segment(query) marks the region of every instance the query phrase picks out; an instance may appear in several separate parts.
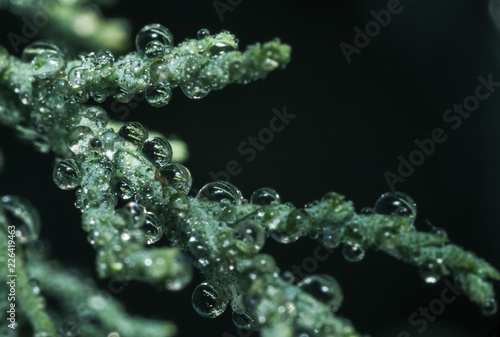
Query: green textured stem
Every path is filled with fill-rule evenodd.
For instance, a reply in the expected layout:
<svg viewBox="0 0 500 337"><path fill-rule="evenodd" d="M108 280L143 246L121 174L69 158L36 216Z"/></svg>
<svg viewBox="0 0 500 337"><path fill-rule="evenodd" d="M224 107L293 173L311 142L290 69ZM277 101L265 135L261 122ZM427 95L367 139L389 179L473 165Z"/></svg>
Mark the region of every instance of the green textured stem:
<svg viewBox="0 0 500 337"><path fill-rule="evenodd" d="M15 274L17 277L8 279L15 279L15 288L16 294L15 298L16 310L16 320L19 321L25 319L29 321L33 329L34 336L56 336L56 328L51 317L48 314L46 310L45 299L41 296L33 291L33 287L29 284L31 276L27 270L24 249L17 239L15 249ZM0 218L0 249L2 253L1 268L5 275L7 271L7 259L4 257L7 253L7 245L8 239L5 230L7 227L7 222L2 222ZM2 282L2 288L4 285L7 279ZM2 298L2 301L6 301L6 298ZM6 324L4 319L2 324Z"/></svg>
<svg viewBox="0 0 500 337"><path fill-rule="evenodd" d="M82 304L86 304L101 325L96 336L104 336L114 331L125 337L135 337L141 335L155 337L169 337L175 335L177 330L174 324L169 322L133 317L127 314L123 306L111 297L110 293L96 289L88 284L83 282L81 278L71 275L63 270L56 269L46 262L35 259L28 267L29 274L39 281L44 293L64 303L69 308L79 308ZM88 323L82 322L76 322L81 325L78 327L84 332ZM85 333L84 336L94 336Z"/></svg>

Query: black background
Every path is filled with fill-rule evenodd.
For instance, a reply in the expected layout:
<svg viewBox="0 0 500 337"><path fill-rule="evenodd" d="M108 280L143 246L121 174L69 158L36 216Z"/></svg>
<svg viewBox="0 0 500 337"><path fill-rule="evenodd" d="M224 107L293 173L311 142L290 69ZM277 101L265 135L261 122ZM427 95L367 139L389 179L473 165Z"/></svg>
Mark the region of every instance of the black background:
<svg viewBox="0 0 500 337"><path fill-rule="evenodd" d="M155 110L145 102L130 111L127 121L137 120L166 134L175 134L188 143L191 156L186 164L193 174L195 187L199 188L211 180L209 173L224 170L228 161L237 160L243 171L230 179L248 197L257 187L270 186L279 191L283 200L300 206L333 190L345 194L359 208L373 205L380 194L390 189L383 175L386 171L397 172L398 156L408 157L415 148L414 140L428 138L435 127L444 129L448 137L405 181L395 187L415 198L418 206L417 226L426 231L425 219L445 229L453 241L500 267L498 210L500 203L499 107L500 93L496 92L454 131L443 120L443 113L475 92L479 76L500 80L500 36L491 18L487 1L411 0L402 1L403 10L348 64L339 47L341 41L353 44L354 26L362 27L373 18L369 11L387 9L387 0L355 1L242 1L224 14L222 22L211 1L123 1L113 8L104 10L106 15L127 17L132 23L133 33L152 21L162 23L172 31L176 41L195 37L198 29L207 28L214 33L226 28L238 36L241 46L278 37L292 46L292 61L286 69L273 72L267 79L244 86L232 85L199 101L189 100L177 89L169 106ZM344 261L339 250L321 264L317 271L335 276L344 289L345 301L338 314L350 318L358 331L374 336L398 336L399 331L407 331L412 336L493 336L498 330L499 314L486 318L475 305L462 296L452 303L421 334L407 321L410 315L439 297L444 284L427 285L419 278L417 270L380 253L369 251L362 262L355 264ZM0 144L7 164L0 176L0 194L17 194L29 198L39 209L43 220L42 236L51 241L52 257L95 276L93 261L95 256L79 224L79 213L73 206L74 193L58 190L51 180L53 155L39 155L30 146L18 143L11 131L1 127ZM195 280L180 293L158 292L143 284L131 283L118 295L131 313L177 321L181 336L222 336L225 332L238 335L230 320L230 309L221 317L211 320L198 317L191 308L190 295L196 284ZM284 107L297 117L248 163L236 148L241 142L268 126L274 108L280 110ZM267 242L266 251L273 253L284 271L311 255L317 243L307 238L288 246ZM7 32L21 33L21 18L2 11L0 41L8 48ZM113 99L109 99L102 106L110 107ZM99 286L106 288L108 282L102 281Z"/></svg>

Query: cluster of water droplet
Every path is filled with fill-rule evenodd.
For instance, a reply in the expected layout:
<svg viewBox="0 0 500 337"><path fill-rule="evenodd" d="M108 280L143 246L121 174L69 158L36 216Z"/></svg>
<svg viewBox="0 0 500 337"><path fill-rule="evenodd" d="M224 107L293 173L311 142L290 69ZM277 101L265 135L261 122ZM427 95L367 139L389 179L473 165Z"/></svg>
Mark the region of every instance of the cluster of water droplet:
<svg viewBox="0 0 500 337"><path fill-rule="evenodd" d="M350 262L358 262L362 260L365 255L365 250L366 240L363 227L354 219L347 228L341 233L325 233L321 238L324 245L329 248L337 248L341 242L345 242L342 248L342 253L345 259ZM373 208L363 208L360 213L363 216L369 216L375 214L388 215L401 217L407 219L405 230L412 228L417 212L416 205L412 198L401 192L389 192L381 195L375 204ZM398 231L401 229L391 229L382 231L378 238L378 243L381 248L389 250L394 249L393 237L394 233L392 231ZM336 194L327 194L322 201L329 199L334 200Z"/></svg>
<svg viewBox="0 0 500 337"><path fill-rule="evenodd" d="M330 307L333 312L336 312L340 307L343 301L343 296L342 291L339 284L332 276L324 274L318 274L307 277L297 284L299 288L308 293L320 302Z"/></svg>

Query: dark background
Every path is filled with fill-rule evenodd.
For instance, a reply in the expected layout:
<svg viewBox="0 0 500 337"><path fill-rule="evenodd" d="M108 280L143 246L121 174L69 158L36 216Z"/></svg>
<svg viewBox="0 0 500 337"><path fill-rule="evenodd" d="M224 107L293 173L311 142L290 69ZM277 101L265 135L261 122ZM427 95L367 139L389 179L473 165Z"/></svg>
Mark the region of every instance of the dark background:
<svg viewBox="0 0 500 337"><path fill-rule="evenodd" d="M454 242L474 252L500 269L498 208L500 204L499 108L500 93L496 92L455 131L443 121L443 113L475 92L479 76L500 80L500 36L491 18L487 1L411 0L402 1L403 10L348 64L338 46L342 41L353 44L355 26L362 27L373 18L369 11L387 9L387 0L355 1L242 1L224 14L222 22L210 1L122 1L112 9L104 9L105 15L127 17L136 33L146 23L159 22L170 28L177 42L195 36L198 29L207 28L214 33L226 28L238 36L241 48L258 41L262 42L278 37L293 47L292 61L286 69L273 72L267 79L244 86L232 85L199 101L189 100L177 89L169 106L155 110L145 102L130 111L127 121L136 120L167 134L175 134L188 143L191 156L186 165L194 176L194 187L199 188L211 180L209 173L224 170L228 160L237 160L244 170L230 180L248 197L257 187L270 186L280 192L282 199L300 206L331 191L345 194L358 208L373 205L380 194L389 190L383 172L397 172L399 154L406 158L416 147L413 140L428 138L434 128L443 128L449 137L413 174L396 188L412 196L418 204L417 227L426 231L425 219L445 229ZM380 253L369 251L362 262L355 264L344 261L339 250L326 261L321 263L318 270L336 277L344 289L345 301L338 314L351 319L357 330L375 337L394 336L404 330L412 336L493 336L498 330L499 314L486 318L464 295L458 298L421 334L407 321L411 314L440 296L445 284L425 285L415 269ZM93 275L94 252L89 246L79 223L79 212L72 206L74 193L58 190L51 181L53 155L39 155L30 146L17 143L12 132L2 127L0 131L0 145L7 163L0 177L0 194L17 194L29 198L39 209L43 220L42 236L52 241L52 257ZM198 317L191 308L190 295L196 285L196 281L179 293L158 292L143 284L131 283L118 296L132 313L177 321L181 336L221 336L226 332L237 336L236 328L230 323L230 309L221 317L211 320ZM281 109L298 116L249 163L237 150L239 144L269 124L273 108ZM289 246L268 242L265 250L275 254L283 270L311 255L317 243L307 238ZM21 33L21 18L2 12L0 42L8 48L7 31ZM109 107L113 99L108 99L103 105Z"/></svg>

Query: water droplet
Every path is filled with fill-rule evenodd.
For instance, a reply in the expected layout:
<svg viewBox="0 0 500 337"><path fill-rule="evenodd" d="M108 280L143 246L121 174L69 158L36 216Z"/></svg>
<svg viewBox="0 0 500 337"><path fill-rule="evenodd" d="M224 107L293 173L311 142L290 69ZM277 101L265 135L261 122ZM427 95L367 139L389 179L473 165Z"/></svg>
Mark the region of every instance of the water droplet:
<svg viewBox="0 0 500 337"><path fill-rule="evenodd" d="M280 197L278 193L273 189L268 187L258 188L255 192L254 191L250 198L250 203L263 206L266 205L272 205L279 204L280 202Z"/></svg>
<svg viewBox="0 0 500 337"><path fill-rule="evenodd" d="M104 146L104 141L99 137L95 137L90 140L90 147L97 152L102 150Z"/></svg>
<svg viewBox="0 0 500 337"><path fill-rule="evenodd" d="M172 149L170 143L166 139L158 137L151 137L146 140L142 146L142 152L147 159L154 165L159 168L160 168L169 164L172 158Z"/></svg>
<svg viewBox="0 0 500 337"><path fill-rule="evenodd" d="M97 106L89 106L81 116L80 122L79 124L87 126L94 129L102 129L106 127L109 119L107 114L105 110L101 107Z"/></svg>
<svg viewBox="0 0 500 337"><path fill-rule="evenodd" d="M34 279L31 279L29 282L29 284L32 289L33 293L39 295L41 291L40 286L38 280Z"/></svg>
<svg viewBox="0 0 500 337"><path fill-rule="evenodd" d="M365 254L365 252L363 248L358 244L344 244L342 252L344 257L347 261L352 262L358 262L362 260Z"/></svg>
<svg viewBox="0 0 500 337"><path fill-rule="evenodd" d="M273 239L281 243L288 244L296 241L299 237L301 231L306 232L310 224L309 219L309 215L301 210L297 209L292 209L287 217L284 228L284 231L280 232L276 232L271 235Z"/></svg>
<svg viewBox="0 0 500 337"><path fill-rule="evenodd" d="M328 275L324 274L320 274L307 277L296 285L304 291L308 293L319 301L323 303L328 306L335 312L339 309L343 301L343 296L342 291L337 281L332 277Z"/></svg>
<svg viewBox="0 0 500 337"><path fill-rule="evenodd" d="M325 247L333 249L339 246L340 242L334 235L330 234L324 234L321 239Z"/></svg>
<svg viewBox="0 0 500 337"><path fill-rule="evenodd" d="M37 240L40 232L40 218L34 206L27 200L21 197L8 195L0 198L0 211L4 210L7 221L7 225L11 226L15 226L15 232L17 239L19 239L21 243L31 242Z"/></svg>
<svg viewBox="0 0 500 337"><path fill-rule="evenodd" d="M210 93L210 89L206 86L204 86L196 84L192 84L181 87L182 92L189 98L192 99L200 99L205 97Z"/></svg>
<svg viewBox="0 0 500 337"><path fill-rule="evenodd" d="M226 300L222 299L215 288L208 284L209 283L204 282L197 286L193 292L192 297L192 303L193 307L197 313L201 316L205 318L214 318L222 314L225 310L228 304Z"/></svg>
<svg viewBox="0 0 500 337"><path fill-rule="evenodd" d="M396 215L411 218L415 218L417 214L417 210L416 205L412 198L405 194L401 192L389 192L382 194L375 204L374 209L376 213L381 214L392 215Z"/></svg>
<svg viewBox="0 0 500 337"><path fill-rule="evenodd" d="M132 228L140 228L143 224L146 218L146 212L144 206L135 202L131 202L127 204L122 208L118 210L117 209L117 213L121 215L127 223L127 227Z"/></svg>
<svg viewBox="0 0 500 337"><path fill-rule="evenodd" d="M291 284L295 282L295 276L292 272L287 270L288 271L283 272L283 274L281 276L282 279L286 282Z"/></svg>
<svg viewBox="0 0 500 337"><path fill-rule="evenodd" d="M287 244L292 243L298 240L299 236L298 235L294 235L286 232L275 232L271 234L271 237L276 241L283 244Z"/></svg>
<svg viewBox="0 0 500 337"><path fill-rule="evenodd" d="M164 231L159 219L158 218L154 213L150 212L146 212L146 216L144 224L145 233L146 239L146 243L149 245L155 243L160 240L162 236Z"/></svg>
<svg viewBox="0 0 500 337"><path fill-rule="evenodd" d="M491 316L497 313L498 308L498 304L495 298L491 298L481 309L482 313L486 316Z"/></svg>
<svg viewBox="0 0 500 337"><path fill-rule="evenodd" d="M94 134L90 128L85 126L78 126L69 133L67 137L67 142L70 149L73 153L79 155L84 153L88 148L90 140L93 138Z"/></svg>
<svg viewBox="0 0 500 337"><path fill-rule="evenodd" d="M96 165L97 171L97 175L104 178L109 181L114 175L116 171L116 166L113 164L114 163L105 157ZM103 186L105 190L106 189L108 188L107 184Z"/></svg>
<svg viewBox="0 0 500 337"><path fill-rule="evenodd" d="M64 60L61 54L56 52L50 51L45 51L37 55L36 55L32 62L33 75L35 79L41 81L45 81L50 79L54 77L64 68L65 64Z"/></svg>
<svg viewBox="0 0 500 337"><path fill-rule="evenodd" d="M372 208L366 207L362 209L361 208L360 214L365 215L370 215L375 214L375 212Z"/></svg>
<svg viewBox="0 0 500 337"><path fill-rule="evenodd" d="M198 30L197 35L198 40L200 40L204 39L210 35L210 33L208 29L203 28L203 29Z"/></svg>
<svg viewBox="0 0 500 337"><path fill-rule="evenodd" d="M266 237L264 229L260 224L254 221L250 220L242 220L237 223L234 228L234 235L237 240L235 245L242 251L248 253L255 254L261 250L265 242Z"/></svg>
<svg viewBox="0 0 500 337"><path fill-rule="evenodd" d="M311 202L305 204L304 207L305 209L309 209L314 207L318 205L319 204L319 200L315 200Z"/></svg>
<svg viewBox="0 0 500 337"><path fill-rule="evenodd" d="M191 207L190 202L186 194L179 192L181 193L176 193L171 196L168 203L168 209L172 212L177 214L180 213L188 211Z"/></svg>
<svg viewBox="0 0 500 337"><path fill-rule="evenodd" d="M440 265L437 261L431 261L422 265L419 270L420 276L424 279L426 283L432 284L436 283L440 280L441 276L441 269L442 269Z"/></svg>
<svg viewBox="0 0 500 337"><path fill-rule="evenodd" d="M171 88L168 86L161 83L157 83L148 87L145 94L146 99L149 104L154 107L162 107L168 104L172 96Z"/></svg>
<svg viewBox="0 0 500 337"><path fill-rule="evenodd" d="M55 166L53 172L53 179L57 186L61 189L65 190L69 190L76 189L80 185L81 175L79 164L76 159L70 158L58 162Z"/></svg>
<svg viewBox="0 0 500 337"><path fill-rule="evenodd" d="M138 52L142 55L146 55L147 50L147 46L153 41L155 41L163 46L164 49L168 48L172 48L173 44L173 36L169 29L159 24L151 24L145 26L140 30L136 36L136 47Z"/></svg>
<svg viewBox="0 0 500 337"><path fill-rule="evenodd" d="M220 202L221 200L226 199L235 204L240 204L243 197L240 190L235 186L227 182L220 181L218 182L211 182L202 187L198 193L196 198L200 200L216 201Z"/></svg>
<svg viewBox="0 0 500 337"><path fill-rule="evenodd" d="M246 313L238 313L235 311L233 311L232 316L232 320L235 326L240 329L246 330L251 329L252 325L254 324L254 319L251 317Z"/></svg>
<svg viewBox="0 0 500 337"><path fill-rule="evenodd" d="M43 41L37 41L28 45L22 52L21 59L23 62L30 63L39 55L43 53L50 53L55 55L58 54L62 59L63 54L59 47L51 42Z"/></svg>
<svg viewBox="0 0 500 337"><path fill-rule="evenodd" d="M198 240L196 237L191 237L187 243L187 247L191 255L196 262L195 263L195 267L199 267L206 266L210 263L209 256L210 258L210 252L206 245Z"/></svg>
<svg viewBox="0 0 500 337"><path fill-rule="evenodd" d="M137 146L141 146L145 142L148 137L148 130L141 124L137 122L127 122L119 129L118 134L120 136L124 139L132 143Z"/></svg>
<svg viewBox="0 0 500 337"><path fill-rule="evenodd" d="M173 187L182 192L187 194L191 188L192 184L192 179L191 174L187 168L181 164L173 163L174 164L169 164L165 166L160 169L160 174L167 179L169 185Z"/></svg>
<svg viewBox="0 0 500 337"><path fill-rule="evenodd" d="M169 82L169 78L171 74L170 67L169 69L169 65L164 59L160 59L153 62L150 67L150 74L152 79L156 82Z"/></svg>
<svg viewBox="0 0 500 337"><path fill-rule="evenodd" d="M237 80L244 76L246 72L245 68L242 62L238 60L235 60L230 63L228 67L229 74L230 78Z"/></svg>
<svg viewBox="0 0 500 337"><path fill-rule="evenodd" d="M123 180L119 180L116 184L116 190L117 194L121 199L126 200L131 199L134 195L134 190L129 181L125 179L121 179Z"/></svg>
<svg viewBox="0 0 500 337"><path fill-rule="evenodd" d="M80 87L84 85L87 79L87 70L80 66L78 66L71 69L68 74L68 80L72 87L76 88Z"/></svg>
<svg viewBox="0 0 500 337"><path fill-rule="evenodd" d="M122 103L126 103L130 102L133 98L134 96L134 92L130 91L127 89L120 87L118 88L117 88L113 96L115 99Z"/></svg>
<svg viewBox="0 0 500 337"><path fill-rule="evenodd" d="M211 46L209 50L212 55L217 56L215 55L219 55L232 51L236 50L235 49L234 47L224 42L218 42Z"/></svg>
<svg viewBox="0 0 500 337"><path fill-rule="evenodd" d="M95 60L95 64L97 67L112 66L115 60L113 54L108 50L100 50L96 53Z"/></svg>

